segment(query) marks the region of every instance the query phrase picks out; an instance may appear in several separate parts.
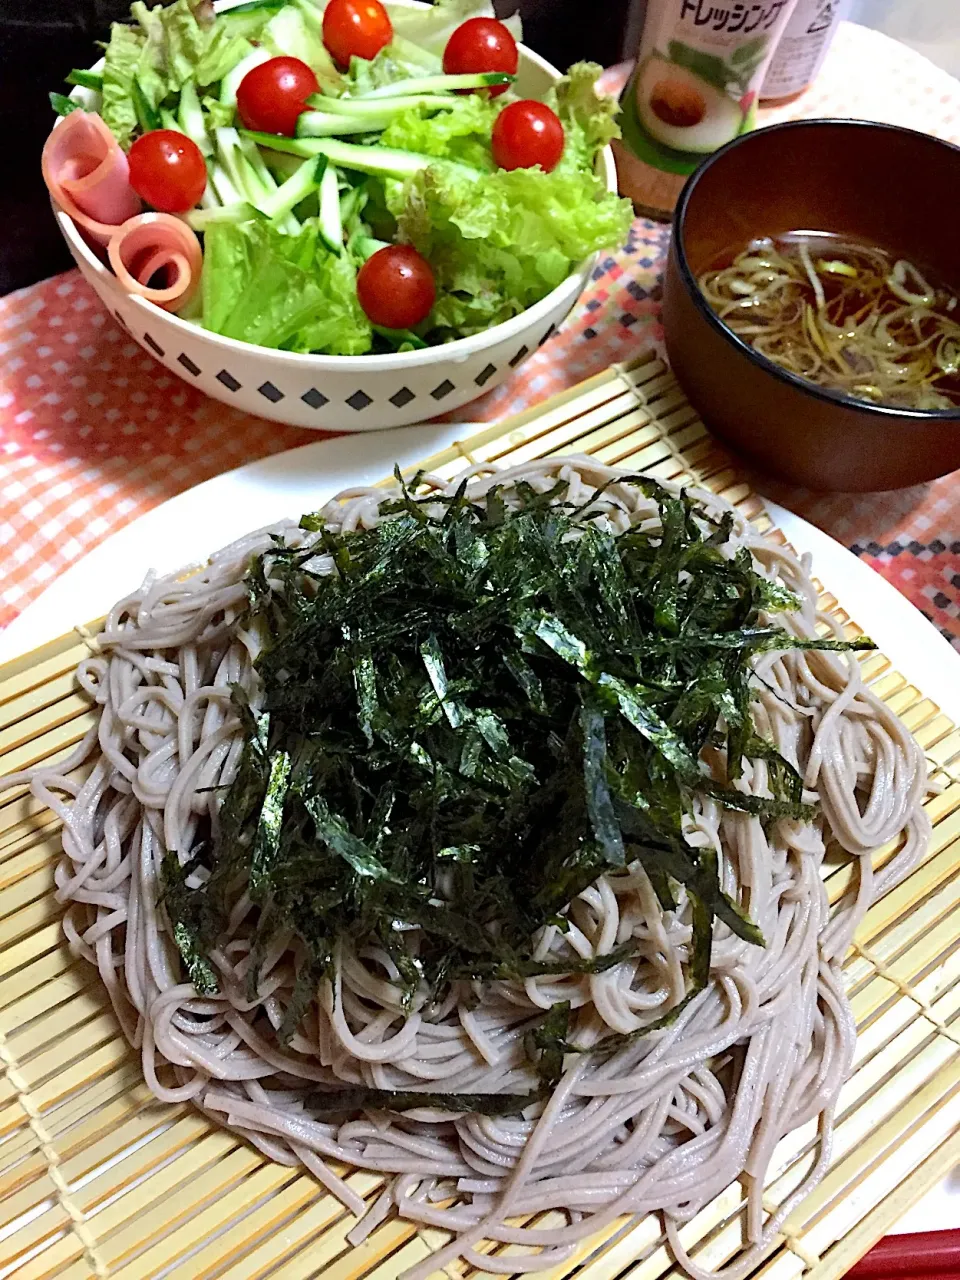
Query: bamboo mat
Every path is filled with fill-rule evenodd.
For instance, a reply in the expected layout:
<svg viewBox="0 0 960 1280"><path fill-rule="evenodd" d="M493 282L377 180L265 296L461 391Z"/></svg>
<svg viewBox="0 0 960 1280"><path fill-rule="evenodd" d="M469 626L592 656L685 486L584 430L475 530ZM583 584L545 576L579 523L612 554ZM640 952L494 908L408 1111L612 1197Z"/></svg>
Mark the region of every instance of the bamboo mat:
<svg viewBox="0 0 960 1280"><path fill-rule="evenodd" d="M93 1275L129 1280L172 1276L204 1280L390 1280L446 1240L445 1234L389 1220L353 1251L344 1240L355 1220L307 1175L271 1161L187 1106L156 1103L142 1081L138 1059L123 1039L97 974L69 952L62 938L52 879L59 851L59 821L19 787L0 797L0 1170L0 1280L84 1280ZM756 1275L775 1280L838 1278L918 1198L960 1160L960 731L877 653L862 659L866 678L921 741L942 790L926 803L935 833L924 864L868 913L843 971L859 1030L855 1070L840 1096L832 1165L825 1181L794 1210ZM722 494L776 538L760 503L706 432L663 363L647 356L594 378L519 417L488 429L424 464L431 472L450 477L469 459L503 466L557 452L583 451L662 479L694 481ZM0 669L0 775L69 754L93 720L71 674L90 643L78 631ZM616 1222L548 1279L655 1280L680 1274L667 1250L658 1217ZM700 1266L714 1268L736 1260L741 1244L741 1187L734 1184L681 1231L685 1246ZM811 1161L815 1132L809 1125L781 1141L769 1173L765 1202L772 1208L790 1195ZM378 1176L353 1172L347 1181L369 1202L379 1193ZM835 900L851 877L849 865L825 867L830 897ZM857 633L837 601L825 592L821 605ZM465 1264L447 1270L460 1280L479 1274Z"/></svg>

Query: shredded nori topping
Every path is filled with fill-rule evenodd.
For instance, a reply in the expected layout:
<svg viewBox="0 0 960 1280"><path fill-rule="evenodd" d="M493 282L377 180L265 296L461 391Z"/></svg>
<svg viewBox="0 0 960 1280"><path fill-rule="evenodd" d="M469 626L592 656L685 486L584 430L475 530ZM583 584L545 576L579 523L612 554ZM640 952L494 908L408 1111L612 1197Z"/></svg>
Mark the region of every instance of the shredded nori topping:
<svg viewBox="0 0 960 1280"><path fill-rule="evenodd" d="M676 910L681 887L691 905L694 934L685 1001L639 1035L670 1022L708 982L714 920L753 944L764 945L759 929L721 889L716 855L687 843L681 823L696 790L766 822L810 816L798 773L753 726L751 662L759 652L795 648L872 648L870 641L796 640L769 619L800 604L788 590L759 574L747 549L728 554L733 518L714 519L686 494L675 495L647 477L628 480L657 504L661 528L613 534L568 502L562 481L543 494L520 481L517 509L495 488L483 503L421 491L419 479L383 505L378 526L344 534L314 515L301 521L319 540L306 550L277 545L249 568L250 618L269 638L256 664L263 688L262 709L254 715L239 689L234 698L248 728L240 769L221 806L217 838L184 869L173 852L164 863L164 897L176 941L198 992L216 989L207 953L224 927L227 895L242 879L259 911L251 989L260 956L278 929L293 930L307 955L281 1032L287 1038L299 1022L341 939L382 947L394 961L408 1003L425 982L436 995L457 979L502 980L547 973L595 972L630 959L630 945L595 960L532 958L531 935L548 922L564 929L567 904L601 874L641 862L665 911ZM540 1095L497 1098L346 1089L312 1099L323 1114L369 1106L517 1111ZM560 1077L570 1010L558 1005L529 1038L545 1086ZM770 797L746 796L733 785L750 759L767 761ZM705 774L700 755L707 745L726 749L726 777ZM612 1036L600 1046L611 1051L633 1037ZM330 556L333 572L319 573L316 558ZM186 880L199 866L203 883L190 888Z"/></svg>

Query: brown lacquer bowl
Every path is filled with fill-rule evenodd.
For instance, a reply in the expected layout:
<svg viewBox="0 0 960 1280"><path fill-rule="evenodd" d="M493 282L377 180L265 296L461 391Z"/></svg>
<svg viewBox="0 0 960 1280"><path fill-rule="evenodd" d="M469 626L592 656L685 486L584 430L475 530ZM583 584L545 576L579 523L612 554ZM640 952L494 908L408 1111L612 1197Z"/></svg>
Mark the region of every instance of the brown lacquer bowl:
<svg viewBox="0 0 960 1280"><path fill-rule="evenodd" d="M688 181L677 205L664 285L663 316L669 358L683 388L711 430L757 466L784 479L818 489L860 491L893 489L932 479L960 467L960 410L920 411L881 407L823 390L771 363L725 327L701 295L696 278L723 253L743 247L750 239L798 230L825 231L869 241L910 260L960 292L960 149L929 136L901 128L859 121L818 120L784 123L744 135L712 155Z"/></svg>

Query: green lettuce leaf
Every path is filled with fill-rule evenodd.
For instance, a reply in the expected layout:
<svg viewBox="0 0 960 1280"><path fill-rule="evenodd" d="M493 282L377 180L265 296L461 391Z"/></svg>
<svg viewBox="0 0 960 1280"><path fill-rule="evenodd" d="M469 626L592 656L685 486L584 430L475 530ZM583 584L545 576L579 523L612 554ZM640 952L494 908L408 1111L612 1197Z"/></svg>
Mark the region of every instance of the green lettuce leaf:
<svg viewBox="0 0 960 1280"><path fill-rule="evenodd" d="M439 58L401 40L396 40L384 48L371 60L353 57L343 85L352 95L359 95L406 78L442 73L442 64Z"/></svg>
<svg viewBox="0 0 960 1280"><path fill-rule="evenodd" d="M101 116L121 146L126 147L139 126L132 99L132 84L147 42L141 31L115 22L111 28L111 37L104 56Z"/></svg>
<svg viewBox="0 0 960 1280"><path fill-rule="evenodd" d="M491 171L495 168L490 145L491 132L500 108L497 102L484 93L461 96L454 108L428 116L419 110L408 111L395 118L384 131L382 138L383 145L462 162L482 171Z"/></svg>
<svg viewBox="0 0 960 1280"><path fill-rule="evenodd" d="M427 327L457 331L447 336L463 336L520 313L562 282L578 264L598 249L614 247L623 242L633 217L630 203L609 194L591 170L559 167L548 175L539 169L497 170L474 179L442 164L421 171L402 185L389 183L385 187L387 204L397 221L399 240L411 243L432 263L439 295Z"/></svg>
<svg viewBox="0 0 960 1280"><path fill-rule="evenodd" d="M130 12L137 25L112 24L110 40L105 50L103 97L101 115L122 146L128 146L139 125L133 104L134 80L149 106L156 109L164 100L175 106L175 96L186 82L192 80L201 88L217 83L253 48L248 40L226 25L218 24L200 0L178 0L166 7L150 8L141 0L135 0Z"/></svg>
<svg viewBox="0 0 960 1280"><path fill-rule="evenodd" d="M320 12L307 3L299 6L289 3L276 13L260 34L259 41L274 56L284 55L296 57L310 66L317 76L321 91L338 93L342 82L342 78L323 42Z"/></svg>
<svg viewBox="0 0 960 1280"><path fill-rule="evenodd" d="M492 4L479 0L438 0L428 9L393 9L390 16L396 35L441 57L447 41L455 28L468 19L479 17L493 18L497 16ZM503 20L518 42L522 39L522 29L519 14Z"/></svg>
<svg viewBox="0 0 960 1280"><path fill-rule="evenodd" d="M298 236L280 234L270 223L258 220L240 224L215 223L206 231L202 280L202 323L206 329L235 339L274 348L342 354L365 354L373 342L370 326L357 301L355 270L347 257L330 253L320 238L316 219L308 219Z"/></svg>
<svg viewBox="0 0 960 1280"><path fill-rule="evenodd" d="M205 126L208 132L212 134L215 129L233 125L236 114L235 106L220 102L219 98L213 95L205 95L201 100L201 105Z"/></svg>
<svg viewBox="0 0 960 1280"><path fill-rule="evenodd" d="M143 0L135 0L130 13L138 23L146 39L149 51L163 81L163 95L177 91L191 78L200 87L216 83L248 53L252 47L247 39L224 24L219 24L200 0L177 0L166 7L148 8ZM156 106L160 99L151 99Z"/></svg>
<svg viewBox="0 0 960 1280"><path fill-rule="evenodd" d="M564 154L558 167L566 171L577 167L592 168L599 152L612 140L621 136L617 122L618 104L615 98L597 92L597 80L602 71L600 65L589 62L580 62L571 66L568 72L546 95L545 100L557 113L564 127L565 137Z"/></svg>

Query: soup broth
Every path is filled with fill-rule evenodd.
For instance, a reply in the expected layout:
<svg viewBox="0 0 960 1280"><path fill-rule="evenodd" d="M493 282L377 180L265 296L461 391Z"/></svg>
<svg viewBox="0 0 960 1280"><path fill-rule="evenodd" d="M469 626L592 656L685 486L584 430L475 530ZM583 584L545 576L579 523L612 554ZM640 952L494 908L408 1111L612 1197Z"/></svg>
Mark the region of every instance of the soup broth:
<svg viewBox="0 0 960 1280"><path fill-rule="evenodd" d="M942 410L960 408L960 309L955 291L931 279L915 265L876 246L821 233L796 232L779 237L752 240L743 250L725 255L698 279L708 304L728 328L777 365L826 389L873 403L918 410Z"/></svg>

